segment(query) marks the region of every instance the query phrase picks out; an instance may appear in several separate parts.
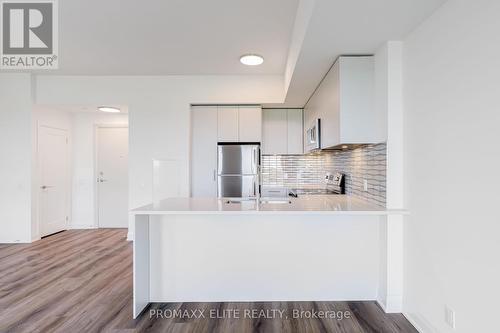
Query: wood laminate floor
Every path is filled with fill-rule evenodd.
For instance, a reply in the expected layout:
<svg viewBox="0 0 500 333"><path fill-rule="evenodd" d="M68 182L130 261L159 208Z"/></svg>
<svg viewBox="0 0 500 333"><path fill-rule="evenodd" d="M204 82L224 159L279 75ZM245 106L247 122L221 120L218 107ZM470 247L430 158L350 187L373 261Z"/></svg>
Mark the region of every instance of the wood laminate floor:
<svg viewBox="0 0 500 333"><path fill-rule="evenodd" d="M126 229L100 229L96 230L71 230L48 237L32 244L0 245L0 332L186 332L417 332L403 316L398 314L386 314L373 302L286 302L244 303L177 303L153 304L136 320L132 320L132 244L126 241ZM326 315L338 318L309 318L315 314L320 316L321 312ZM339 318L347 313L350 318Z"/></svg>

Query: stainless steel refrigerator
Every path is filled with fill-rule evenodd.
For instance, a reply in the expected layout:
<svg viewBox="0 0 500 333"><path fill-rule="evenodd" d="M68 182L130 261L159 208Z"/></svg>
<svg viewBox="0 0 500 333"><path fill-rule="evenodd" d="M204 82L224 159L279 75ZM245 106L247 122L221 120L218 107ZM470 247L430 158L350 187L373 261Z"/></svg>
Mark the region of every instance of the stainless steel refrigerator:
<svg viewBox="0 0 500 333"><path fill-rule="evenodd" d="M257 197L259 190L260 154L260 144L224 143L219 143L218 148L218 162L217 166L218 170L218 197L243 198L248 198Z"/></svg>

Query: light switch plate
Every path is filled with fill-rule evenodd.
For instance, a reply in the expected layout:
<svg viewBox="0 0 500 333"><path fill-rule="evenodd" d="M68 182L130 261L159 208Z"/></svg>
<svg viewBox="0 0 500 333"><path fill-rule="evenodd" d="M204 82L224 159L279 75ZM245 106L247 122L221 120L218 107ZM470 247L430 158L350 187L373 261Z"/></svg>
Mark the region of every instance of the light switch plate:
<svg viewBox="0 0 500 333"><path fill-rule="evenodd" d="M363 188L365 192L368 191L368 181L369 180L365 179L363 181Z"/></svg>
<svg viewBox="0 0 500 333"><path fill-rule="evenodd" d="M445 305L445 321L451 328L455 329L456 324L455 321L455 311L449 307L450 306Z"/></svg>

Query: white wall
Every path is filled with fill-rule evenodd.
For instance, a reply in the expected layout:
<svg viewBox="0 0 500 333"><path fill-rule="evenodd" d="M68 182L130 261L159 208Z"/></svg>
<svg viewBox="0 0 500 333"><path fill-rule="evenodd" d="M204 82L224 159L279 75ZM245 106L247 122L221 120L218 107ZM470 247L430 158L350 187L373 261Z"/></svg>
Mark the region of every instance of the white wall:
<svg viewBox="0 0 500 333"><path fill-rule="evenodd" d="M38 76L36 80L36 102L42 104L91 105L108 104L128 106L130 126L129 131L129 206L133 208L150 203L152 199L152 168L153 159L165 160L173 159L178 161L179 169L175 176L179 179L179 196L189 196L189 142L190 104L282 103L284 99L283 77L278 75L274 76L262 76L258 75L246 76L230 75L232 76L193 76L137 77Z"/></svg>
<svg viewBox="0 0 500 333"><path fill-rule="evenodd" d="M32 162L31 195L31 240L36 240L40 238L39 215L39 199L40 187L39 176L40 174L38 166L38 130L40 126L44 126L66 130L68 133L69 146L71 147L71 121L68 113L48 107L35 105L32 112L32 125L31 142ZM68 200L68 206L67 208L69 216L71 216L71 207ZM71 197L71 188L69 183L68 186L68 192ZM71 178L71 173L69 173L69 177Z"/></svg>
<svg viewBox="0 0 500 333"><path fill-rule="evenodd" d="M445 304L456 311L456 332L498 332L498 300L500 296L500 221L498 209L500 201L500 80L500 2L496 0L451 0L404 40L404 92L406 201L411 214L405 223L405 247L404 312L425 332L450 332L444 321Z"/></svg>
<svg viewBox="0 0 500 333"><path fill-rule="evenodd" d="M91 112L71 113L72 135L72 215L70 228L92 228L97 227L95 200L95 181L96 177L94 168L95 166L95 130L96 125L123 125L128 126L128 114L108 114Z"/></svg>
<svg viewBox="0 0 500 333"><path fill-rule="evenodd" d="M0 174L2 178L0 189L0 243L25 242L31 241L31 145L31 123L32 101L31 78L30 74L12 74L0 73Z"/></svg>

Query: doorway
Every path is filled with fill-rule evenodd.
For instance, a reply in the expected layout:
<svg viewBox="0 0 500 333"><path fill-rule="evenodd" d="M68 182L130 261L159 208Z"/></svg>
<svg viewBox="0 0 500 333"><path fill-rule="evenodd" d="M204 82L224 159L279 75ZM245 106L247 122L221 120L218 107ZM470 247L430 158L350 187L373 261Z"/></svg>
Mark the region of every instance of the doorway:
<svg viewBox="0 0 500 333"><path fill-rule="evenodd" d="M97 198L96 202L97 212L97 220L99 228L128 228L128 127L122 126L96 126L96 162Z"/></svg>
<svg viewBox="0 0 500 333"><path fill-rule="evenodd" d="M68 220L69 186L69 158L68 131L44 126L39 126L38 131L38 147L39 173L39 212L40 236L42 237L62 231L67 229Z"/></svg>

